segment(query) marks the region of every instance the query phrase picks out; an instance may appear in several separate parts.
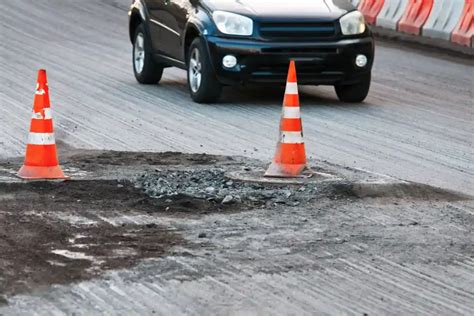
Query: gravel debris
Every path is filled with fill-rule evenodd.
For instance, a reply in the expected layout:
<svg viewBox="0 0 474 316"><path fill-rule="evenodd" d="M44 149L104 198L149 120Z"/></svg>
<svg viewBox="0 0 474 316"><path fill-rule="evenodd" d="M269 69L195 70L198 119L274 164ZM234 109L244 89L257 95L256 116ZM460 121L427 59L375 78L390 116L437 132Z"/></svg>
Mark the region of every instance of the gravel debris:
<svg viewBox="0 0 474 316"><path fill-rule="evenodd" d="M154 170L141 174L134 179L135 186L141 189L151 197L160 199L164 198L169 200L172 196L183 195L203 199L223 204L244 203L271 206L279 205L296 206L314 199L318 197L319 193L315 184L295 185L284 185L249 183L231 180L226 177L223 169L218 168L202 170L180 170L172 171Z"/></svg>
<svg viewBox="0 0 474 316"><path fill-rule="evenodd" d="M234 200L233 196L232 195L229 195L225 196L225 197L222 202L222 204L229 204L233 202Z"/></svg>

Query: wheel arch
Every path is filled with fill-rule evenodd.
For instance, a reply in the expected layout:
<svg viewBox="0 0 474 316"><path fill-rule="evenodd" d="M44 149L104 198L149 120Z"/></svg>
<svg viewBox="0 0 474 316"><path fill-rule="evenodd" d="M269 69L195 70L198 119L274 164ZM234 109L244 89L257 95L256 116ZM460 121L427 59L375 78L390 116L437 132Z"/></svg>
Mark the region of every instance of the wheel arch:
<svg viewBox="0 0 474 316"><path fill-rule="evenodd" d="M137 13L132 13L130 17L129 28L129 37L131 42L133 43L134 39L134 35L137 28L142 22L142 20L139 14Z"/></svg>
<svg viewBox="0 0 474 316"><path fill-rule="evenodd" d="M194 39L202 36L202 30L198 26L193 23L188 23L185 34L183 44L184 53L183 54L185 62L186 63L187 62L189 49Z"/></svg>
<svg viewBox="0 0 474 316"><path fill-rule="evenodd" d="M142 2L142 0L134 0L134 1L129 12L129 37L131 42L133 42L133 38L135 33L135 31L138 26L139 25L143 23L145 28L146 32L148 32L148 29L146 23L148 15L145 6Z"/></svg>
<svg viewBox="0 0 474 316"><path fill-rule="evenodd" d="M206 9L202 7L198 7L196 11L192 14L186 24L183 40L182 46L184 50L183 57L187 60L189 48L192 42L196 37L201 37L207 43L206 36L215 34L215 27L211 19L210 14Z"/></svg>

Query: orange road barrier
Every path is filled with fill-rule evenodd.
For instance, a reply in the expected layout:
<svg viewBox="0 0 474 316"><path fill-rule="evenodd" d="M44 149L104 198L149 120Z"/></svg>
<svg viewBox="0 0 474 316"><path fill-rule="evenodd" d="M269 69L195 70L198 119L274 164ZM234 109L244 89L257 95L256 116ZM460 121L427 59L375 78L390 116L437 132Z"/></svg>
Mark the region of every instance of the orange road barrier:
<svg viewBox="0 0 474 316"><path fill-rule="evenodd" d="M295 62L291 60L287 81L280 126L280 138L277 145L277 149L272 163L264 175L267 177L282 177L284 178L300 176L306 168L306 158L305 147L303 139L302 125L299 100L296 71Z"/></svg>
<svg viewBox="0 0 474 316"><path fill-rule="evenodd" d="M19 177L25 179L67 179L59 165L53 127L53 123L50 105L49 90L47 80L46 71L42 69L38 73L37 85L35 94L33 110L24 164L18 172Z"/></svg>
<svg viewBox="0 0 474 316"><path fill-rule="evenodd" d="M377 17L382 9L383 6L385 1L383 0L362 0L358 8L364 15L366 20L369 24L375 24L376 22Z"/></svg>
<svg viewBox="0 0 474 316"><path fill-rule="evenodd" d="M452 42L467 46L473 46L474 28L474 0L465 0L465 4L463 12L460 20L458 24L455 28L452 34L451 38Z"/></svg>
<svg viewBox="0 0 474 316"><path fill-rule="evenodd" d="M409 0L408 6L404 14L399 22L398 30L407 33L416 35L420 35L422 26L425 24L429 17L433 7L433 0Z"/></svg>

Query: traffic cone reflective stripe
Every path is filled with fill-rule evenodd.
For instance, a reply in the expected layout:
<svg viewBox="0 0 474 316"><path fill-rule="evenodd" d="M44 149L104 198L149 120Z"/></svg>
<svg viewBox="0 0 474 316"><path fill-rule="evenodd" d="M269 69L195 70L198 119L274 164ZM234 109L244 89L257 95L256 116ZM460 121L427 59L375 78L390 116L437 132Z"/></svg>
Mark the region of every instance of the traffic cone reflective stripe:
<svg viewBox="0 0 474 316"><path fill-rule="evenodd" d="M277 145L277 148L273 163L270 166L265 174L268 177L298 177L306 168L306 158L305 147L303 137L301 116L298 91L295 62L291 60L288 76L283 105L280 127L280 138Z"/></svg>
<svg viewBox="0 0 474 316"><path fill-rule="evenodd" d="M291 79L289 75L288 80L288 81L286 85L284 101L284 106L291 107L299 107L299 102L298 87L296 81L289 81L292 80L296 80L296 77L291 77Z"/></svg>
<svg viewBox="0 0 474 316"><path fill-rule="evenodd" d="M50 105L49 93L46 74L46 70L39 70L38 75L37 86L34 101L33 110L30 127L30 132L28 138L24 166L18 171L18 176L24 179L67 179L59 165L53 125L52 115Z"/></svg>

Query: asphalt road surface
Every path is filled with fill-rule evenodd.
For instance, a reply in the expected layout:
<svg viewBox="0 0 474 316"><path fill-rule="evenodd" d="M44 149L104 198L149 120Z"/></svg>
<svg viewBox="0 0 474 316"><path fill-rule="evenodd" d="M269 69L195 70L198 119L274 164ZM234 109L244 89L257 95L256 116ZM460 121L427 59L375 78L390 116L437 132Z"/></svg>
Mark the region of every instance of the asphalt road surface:
<svg viewBox="0 0 474 316"><path fill-rule="evenodd" d="M39 296L12 299L10 314L17 315L22 308L31 314L116 313L119 308L126 315L145 315L156 305L162 314L224 314L231 311L245 315L259 310L263 314L311 314L316 309L328 314L389 314L399 310L403 314L467 315L472 308L473 285L472 238L472 201L463 202L409 201L392 203L385 210L377 201L348 202L330 210L319 204L309 208L286 208L229 215L218 214L198 219L178 219L157 214L100 214L88 209L74 213L70 220L89 216L99 223L120 226L122 218L135 225L164 224L180 231L186 239L203 247L190 254L188 248L154 262L145 262L136 270L118 271L94 281L71 284L67 289L51 286ZM277 138L283 91L281 87L259 89L227 88L220 104L202 105L191 102L186 87L185 72L168 68L160 85L140 86L133 77L127 23L128 0L0 0L0 158L23 156L28 129L38 68L47 68L57 139L76 148L140 151L173 151L247 156L270 162ZM339 103L332 89L327 87L304 87L300 89L307 150L314 164L328 162L467 193L474 194L473 131L473 64L468 59L408 48L395 43L378 43L372 90L366 102L358 104ZM46 210L24 214L36 219L54 217L57 213ZM209 234L209 243L202 242L198 235L203 231ZM317 242L329 243L336 251L326 249ZM0 210L3 217L18 213ZM356 229L349 237L347 227Z"/></svg>
<svg viewBox="0 0 474 316"><path fill-rule="evenodd" d="M46 68L48 72L57 139L76 147L141 151L177 151L240 155L270 160L276 143L282 95L282 89L227 89L220 104L208 105L193 104L188 96L184 70L167 69L160 85L142 86L134 80L131 65L131 50L127 30L127 10L130 0L57 0L41 1L1 1L0 98L0 157L23 155L27 134L37 69ZM311 158L364 169L405 179L474 194L473 139L473 65L469 61L378 43L372 90L366 102L357 105L339 103L331 87L301 87L301 99L306 143Z"/></svg>
<svg viewBox="0 0 474 316"><path fill-rule="evenodd" d="M455 194L423 185L416 185L329 164L322 172L339 176L333 180L299 179L307 185L270 185L236 181L229 184L224 172L248 177L250 173L241 171L243 167L255 170L265 164L232 157L216 157L167 153L125 153L81 150L81 154L63 153L63 167L76 172L75 181L23 183L10 175L11 182L0 182L0 315L46 315L165 315L395 315L471 315L474 308L474 232L474 203ZM227 204L213 203L230 194L242 202ZM134 183L110 180L132 175ZM144 191L155 197L171 191L162 199L145 197ZM392 189L381 190L380 183L384 183ZM0 180L5 166L0 162Z"/></svg>

